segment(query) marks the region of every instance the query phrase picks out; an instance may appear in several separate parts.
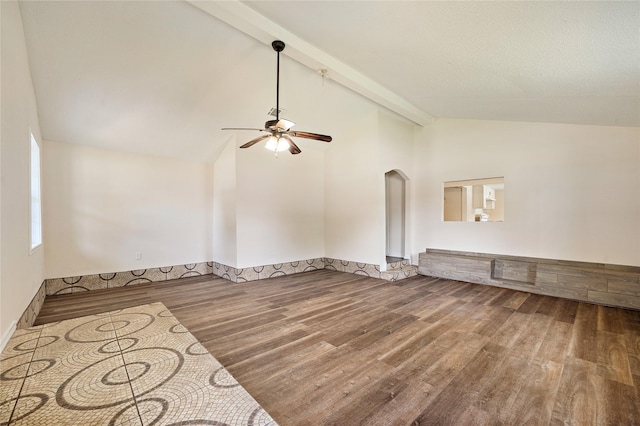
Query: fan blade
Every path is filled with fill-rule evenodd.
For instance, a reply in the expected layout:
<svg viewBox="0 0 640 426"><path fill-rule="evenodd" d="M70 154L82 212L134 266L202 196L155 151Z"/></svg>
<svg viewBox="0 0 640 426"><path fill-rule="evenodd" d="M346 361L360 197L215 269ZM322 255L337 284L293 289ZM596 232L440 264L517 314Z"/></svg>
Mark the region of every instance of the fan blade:
<svg viewBox="0 0 640 426"><path fill-rule="evenodd" d="M220 130L243 130L260 131L266 131L265 129L251 128L223 128Z"/></svg>
<svg viewBox="0 0 640 426"><path fill-rule="evenodd" d="M252 146L261 141L266 139L270 137L272 135L264 135L257 137L239 147L241 148L247 148Z"/></svg>
<svg viewBox="0 0 640 426"><path fill-rule="evenodd" d="M284 134L280 137L283 137L288 142L290 147L289 148L290 153L294 155L301 153L301 150L289 136L285 134Z"/></svg>
<svg viewBox="0 0 640 426"><path fill-rule="evenodd" d="M330 142L332 141L332 137L330 136L313 133L301 131L291 131L287 134L291 136L317 140L325 142Z"/></svg>

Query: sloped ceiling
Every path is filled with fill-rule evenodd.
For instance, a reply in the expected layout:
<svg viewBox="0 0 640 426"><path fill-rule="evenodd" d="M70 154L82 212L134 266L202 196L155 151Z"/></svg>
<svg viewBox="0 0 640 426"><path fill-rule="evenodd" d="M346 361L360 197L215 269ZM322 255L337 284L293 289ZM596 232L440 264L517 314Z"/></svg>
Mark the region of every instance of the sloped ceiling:
<svg viewBox="0 0 640 426"><path fill-rule="evenodd" d="M640 2L482 2L258 1L235 3L258 13L264 21L286 30L331 59L328 65L329 79L323 81L315 69L284 56L281 71L282 105L301 130L332 134L348 123L350 110L371 103L339 85L342 69L352 69L432 117L549 122L640 127ZM22 1L21 9L42 134L45 139L195 160L211 160L231 136L220 127L261 127L275 101L275 53L265 41L188 2L104 1ZM252 133L237 136L248 140Z"/></svg>

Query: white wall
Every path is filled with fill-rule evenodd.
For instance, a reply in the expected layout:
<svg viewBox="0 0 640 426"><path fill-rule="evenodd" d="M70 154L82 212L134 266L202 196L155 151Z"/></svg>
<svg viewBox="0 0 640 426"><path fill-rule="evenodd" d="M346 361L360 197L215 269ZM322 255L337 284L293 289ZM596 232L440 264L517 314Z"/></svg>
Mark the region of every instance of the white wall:
<svg viewBox="0 0 640 426"><path fill-rule="evenodd" d="M31 80L20 12L17 2L3 1L0 4L1 26L1 97L0 170L1 175L0 196L0 339L7 337L15 321L19 319L44 280L43 246L30 253L30 128L42 147L35 97Z"/></svg>
<svg viewBox="0 0 640 426"><path fill-rule="evenodd" d="M46 276L52 278L149 268L180 264L210 261L212 256L212 169L210 165L165 158L107 150L72 144L46 141L44 148L44 209ZM136 259L136 252L142 253L142 259Z"/></svg>
<svg viewBox="0 0 640 426"><path fill-rule="evenodd" d="M413 249L414 263L418 254L426 248L435 248L640 266L640 129L557 124L438 119L432 126L421 129L416 135L415 168L416 175L414 221L416 230ZM447 181L490 177L505 176L505 223L442 222L442 182Z"/></svg>
<svg viewBox="0 0 640 426"><path fill-rule="evenodd" d="M230 266L237 266L237 240L236 199L237 195L236 168L236 156L237 152L235 136L232 136L220 155L214 163L213 186L213 233L212 237L213 247L213 261Z"/></svg>
<svg viewBox="0 0 640 426"><path fill-rule="evenodd" d="M294 156L287 151L279 153L277 159L272 151L265 150L263 142L248 149L238 150L236 154L237 168L237 246L238 252L237 267L240 268L324 257L324 225L324 152L304 145L300 142L302 153Z"/></svg>
<svg viewBox="0 0 640 426"><path fill-rule="evenodd" d="M384 255L385 247L385 217L384 173L380 169L380 147L378 141L378 112L374 109L369 113L358 116L353 113L351 130L335 138L333 144L326 153L325 184L325 257L375 264L379 264Z"/></svg>

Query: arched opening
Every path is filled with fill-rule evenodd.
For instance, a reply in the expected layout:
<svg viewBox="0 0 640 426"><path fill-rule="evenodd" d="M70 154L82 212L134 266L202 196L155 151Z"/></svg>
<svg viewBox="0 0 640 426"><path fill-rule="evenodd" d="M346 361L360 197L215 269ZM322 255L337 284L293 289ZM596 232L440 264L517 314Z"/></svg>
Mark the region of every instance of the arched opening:
<svg viewBox="0 0 640 426"><path fill-rule="evenodd" d="M407 210L406 205L406 177L400 170L391 170L385 174L386 233L386 252L387 262L395 261L405 258L406 228L406 214Z"/></svg>

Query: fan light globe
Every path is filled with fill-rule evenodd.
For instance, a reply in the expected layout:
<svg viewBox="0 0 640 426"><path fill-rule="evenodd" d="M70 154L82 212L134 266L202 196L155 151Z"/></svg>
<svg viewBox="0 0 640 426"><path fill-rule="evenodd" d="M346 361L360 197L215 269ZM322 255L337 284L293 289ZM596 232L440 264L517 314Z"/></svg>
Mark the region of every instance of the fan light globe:
<svg viewBox="0 0 640 426"><path fill-rule="evenodd" d="M268 139L265 145L265 148L272 151L279 152L286 150L289 148L287 141L282 138L273 135L268 138Z"/></svg>

